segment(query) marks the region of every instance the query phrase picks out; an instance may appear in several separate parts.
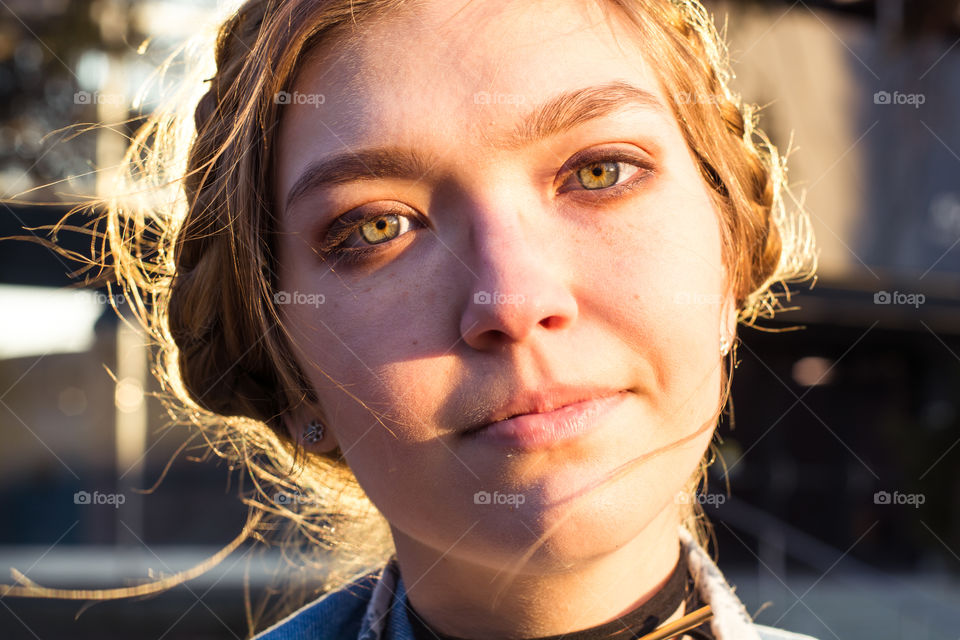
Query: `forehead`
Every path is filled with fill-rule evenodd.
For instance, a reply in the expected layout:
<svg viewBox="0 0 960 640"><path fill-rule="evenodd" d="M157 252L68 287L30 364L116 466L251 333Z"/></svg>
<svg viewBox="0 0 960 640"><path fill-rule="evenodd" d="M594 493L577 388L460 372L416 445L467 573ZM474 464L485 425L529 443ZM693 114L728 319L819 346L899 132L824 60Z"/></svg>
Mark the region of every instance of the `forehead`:
<svg viewBox="0 0 960 640"><path fill-rule="evenodd" d="M281 145L282 156L311 156L351 147L389 144L422 147L435 143L440 152L454 141L480 148L511 133L523 115L558 93L615 81L628 82L666 100L630 28L616 12L604 13L599 2L520 0L426 0L350 30L303 61L292 89L306 95L322 95L322 101L289 104L282 112Z"/></svg>

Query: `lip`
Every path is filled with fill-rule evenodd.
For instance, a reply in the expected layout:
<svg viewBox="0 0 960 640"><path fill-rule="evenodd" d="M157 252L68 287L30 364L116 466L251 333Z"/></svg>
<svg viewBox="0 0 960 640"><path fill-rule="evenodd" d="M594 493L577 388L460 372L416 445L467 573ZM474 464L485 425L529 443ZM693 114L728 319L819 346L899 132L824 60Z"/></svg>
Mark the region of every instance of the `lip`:
<svg viewBox="0 0 960 640"><path fill-rule="evenodd" d="M469 432L469 434L481 441L514 449L531 450L553 446L565 441L574 439L600 426L604 417L625 399L629 392L627 390L608 392L604 395L593 393L586 399L565 404L556 403L554 408L538 412L530 412L491 422Z"/></svg>

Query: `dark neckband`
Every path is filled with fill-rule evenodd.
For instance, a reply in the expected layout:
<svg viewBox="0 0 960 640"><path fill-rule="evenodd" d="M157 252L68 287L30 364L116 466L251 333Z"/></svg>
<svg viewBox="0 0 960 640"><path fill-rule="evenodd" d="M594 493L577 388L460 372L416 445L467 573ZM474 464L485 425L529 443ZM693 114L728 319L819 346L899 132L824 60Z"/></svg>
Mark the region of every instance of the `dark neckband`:
<svg viewBox="0 0 960 640"><path fill-rule="evenodd" d="M681 548L680 556L669 578L662 588L644 603L615 620L583 630L563 634L539 637L531 640L600 640L611 638L618 640L630 640L650 633L671 616L683 602L696 600L687 596L695 595L689 575L686 556ZM408 599L405 599L408 618L413 629L415 640L467 640L467 639L443 634L429 627L414 609Z"/></svg>

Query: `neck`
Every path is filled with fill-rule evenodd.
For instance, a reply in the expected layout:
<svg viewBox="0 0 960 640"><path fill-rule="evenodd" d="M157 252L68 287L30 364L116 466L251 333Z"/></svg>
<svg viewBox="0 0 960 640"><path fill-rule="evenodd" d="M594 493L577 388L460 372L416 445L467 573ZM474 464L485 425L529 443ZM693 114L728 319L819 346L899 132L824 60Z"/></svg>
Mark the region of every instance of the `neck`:
<svg viewBox="0 0 960 640"><path fill-rule="evenodd" d="M454 553L425 546L393 529L398 563L410 603L429 626L442 634L479 640L490 638L524 638L564 634L592 627L617 619L647 601L663 587L677 563L680 550L676 510L667 508L632 540L614 551L576 564L568 572L520 573L501 591L490 586L503 584L501 569L458 558ZM669 620L681 617L684 613L682 604Z"/></svg>

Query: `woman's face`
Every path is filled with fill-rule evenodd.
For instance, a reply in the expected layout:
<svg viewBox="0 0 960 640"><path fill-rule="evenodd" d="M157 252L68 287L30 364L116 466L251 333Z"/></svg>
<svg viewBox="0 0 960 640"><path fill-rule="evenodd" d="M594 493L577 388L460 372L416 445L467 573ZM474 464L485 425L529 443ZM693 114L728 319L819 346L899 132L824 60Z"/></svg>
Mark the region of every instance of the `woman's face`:
<svg viewBox="0 0 960 640"><path fill-rule="evenodd" d="M444 0L393 15L303 63L282 112L275 171L280 289L290 301L279 307L296 341L298 359L317 390L330 432L323 445L338 443L364 490L393 527L395 537L493 567L516 555L562 520L531 566L551 567L617 548L657 518L676 518L676 494L695 471L709 441L721 394L720 336L732 334L734 317L722 267L719 219L665 96L627 27L607 22L592 2L451 2ZM549 445L520 448L467 432L523 395L560 387L625 391L578 436ZM300 438L306 419L290 428Z"/></svg>

